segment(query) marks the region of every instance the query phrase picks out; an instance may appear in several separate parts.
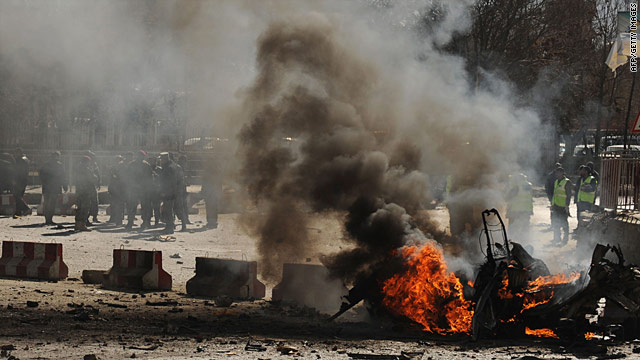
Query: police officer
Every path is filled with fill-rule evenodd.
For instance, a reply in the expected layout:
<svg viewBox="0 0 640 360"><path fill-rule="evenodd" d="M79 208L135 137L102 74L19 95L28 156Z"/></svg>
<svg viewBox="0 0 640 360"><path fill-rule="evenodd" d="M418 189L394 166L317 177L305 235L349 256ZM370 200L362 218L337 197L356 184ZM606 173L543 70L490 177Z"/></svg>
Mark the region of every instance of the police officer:
<svg viewBox="0 0 640 360"><path fill-rule="evenodd" d="M121 226L124 218L125 188L125 176L126 178L125 170L126 166L124 162L124 157L120 155L117 155L114 160L114 164L111 168L109 174L109 178L108 191L110 195L111 204L110 205L110 218L108 222L116 225L117 226Z"/></svg>
<svg viewBox="0 0 640 360"><path fill-rule="evenodd" d="M581 165L579 169L580 177L574 202L575 201L577 205L577 209L578 229L583 225L583 211L592 211L594 204L596 195L597 181L594 175L591 174L589 167L585 165Z"/></svg>
<svg viewBox="0 0 640 360"><path fill-rule="evenodd" d="M525 237L529 229L530 223L530 218L533 214L533 198L532 185L525 174L521 173L515 176L509 175L509 181L510 187L507 196L507 200L508 204L507 209L507 217L509 220L509 230Z"/></svg>
<svg viewBox="0 0 640 360"><path fill-rule="evenodd" d="M54 215L56 203L60 194L68 191L68 184L63 165L60 161L60 152L57 151L52 153L49 161L43 165L39 171L40 181L41 179L45 222L46 225L55 225L52 219Z"/></svg>
<svg viewBox="0 0 640 360"><path fill-rule="evenodd" d="M174 215L173 211L175 202L180 190L178 177L179 173L178 167L169 157L169 153L165 152L160 154L161 158L161 166L162 168L159 174L160 194L162 201L162 211L165 224L164 234L172 234L174 231Z"/></svg>
<svg viewBox="0 0 640 360"><path fill-rule="evenodd" d="M15 201L15 207L14 218L30 213L30 209L26 204L23 199L28 181L29 169L29 160L23 153L22 149L17 148L14 153L13 180L13 194Z"/></svg>
<svg viewBox="0 0 640 360"><path fill-rule="evenodd" d="M145 159L147 154L144 150L139 150L136 154L135 160L128 165L129 173L131 177L130 190L131 191L129 199L131 201L127 204L128 214L128 222L125 227L130 230L133 226L138 204L141 204L142 219L141 230L151 227L150 221L151 217L150 194L153 183L152 169L150 165Z"/></svg>
<svg viewBox="0 0 640 360"><path fill-rule="evenodd" d="M181 221L182 227L181 231L186 231L187 229L186 225L190 223L188 216L187 195L188 196L187 188L186 173L187 160L186 156L182 155L178 159L177 166L178 164L178 169L179 193L176 199L175 207L175 211L177 216Z"/></svg>
<svg viewBox="0 0 640 360"><path fill-rule="evenodd" d="M566 177L564 168L556 168L555 172L556 178L554 182L554 189L551 208L551 220L554 236L553 245L560 246L567 244L569 237L569 229L568 222L570 199L571 201L572 184L570 180ZM561 241L561 230L564 231L563 237Z"/></svg>
<svg viewBox="0 0 640 360"><path fill-rule="evenodd" d="M590 173L595 179L596 183L596 191L595 196L594 203L595 205L595 201L599 196L599 190L600 180L601 182L600 174L595 169L594 164L593 162L589 162L585 165L587 166Z"/></svg>
<svg viewBox="0 0 640 360"><path fill-rule="evenodd" d="M90 206L89 213L87 217L87 225L92 225L89 221L89 217L93 217L92 218L93 223L100 223L97 217L99 208L98 189L99 191L101 180L101 175L99 167L97 163L97 158L95 153L91 151L87 151L85 155L91 159L90 169L97 178L96 188L90 200Z"/></svg>
<svg viewBox="0 0 640 360"><path fill-rule="evenodd" d="M162 169L160 165L161 161L160 157L155 157L157 158L152 158L152 162L150 164L152 168L152 187L150 193L150 205L153 211L153 216L155 220L154 227L159 226L162 217L161 212L161 204L162 200L160 194L159 174Z"/></svg>
<svg viewBox="0 0 640 360"><path fill-rule="evenodd" d="M76 168L75 180L76 182L76 206L77 206L74 231L90 231L86 225L87 219L89 215L92 200L96 195L96 186L98 185L99 179L94 170L92 164L93 161L89 155L84 155Z"/></svg>

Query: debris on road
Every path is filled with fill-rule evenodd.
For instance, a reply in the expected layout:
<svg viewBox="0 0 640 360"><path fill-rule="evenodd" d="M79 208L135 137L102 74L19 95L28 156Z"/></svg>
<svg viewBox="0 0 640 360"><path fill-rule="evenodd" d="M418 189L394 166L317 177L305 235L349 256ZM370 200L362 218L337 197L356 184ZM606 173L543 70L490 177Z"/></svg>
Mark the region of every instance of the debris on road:
<svg viewBox="0 0 640 360"><path fill-rule="evenodd" d="M151 301L147 300L146 303L146 305L151 306L179 306L180 304L176 301L171 300L161 301Z"/></svg>
<svg viewBox="0 0 640 360"><path fill-rule="evenodd" d="M249 351L262 352L267 350L268 349L264 346L260 344L251 344L250 339L245 346L245 351Z"/></svg>
<svg viewBox="0 0 640 360"><path fill-rule="evenodd" d="M145 346L129 346L129 349L138 350L148 351L152 351L157 349L161 346L158 344L153 344L155 345Z"/></svg>
<svg viewBox="0 0 640 360"><path fill-rule="evenodd" d="M277 351L284 355L289 355L294 353L298 353L299 351L298 349L292 346L281 344L282 345L278 345L276 349Z"/></svg>

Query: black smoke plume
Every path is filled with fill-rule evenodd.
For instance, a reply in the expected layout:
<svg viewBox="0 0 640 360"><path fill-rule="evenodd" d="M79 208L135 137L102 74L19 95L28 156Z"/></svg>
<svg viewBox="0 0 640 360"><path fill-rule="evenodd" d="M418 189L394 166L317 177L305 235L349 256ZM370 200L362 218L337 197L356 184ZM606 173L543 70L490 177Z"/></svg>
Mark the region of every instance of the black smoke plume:
<svg viewBox="0 0 640 360"><path fill-rule="evenodd" d="M307 225L310 214L331 213L346 214L344 231L354 247L323 259L333 275L348 281L368 273L374 264L388 257L392 250L402 246L409 237L423 238L422 234L412 222L412 218L429 199L427 178L417 170L421 155L419 146L395 139L394 119L380 117L381 104L375 102L384 87L376 66L342 44L332 24L327 18L313 14L270 25L258 41L257 61L259 73L253 86L246 92L245 109L250 120L240 132L242 165L241 176L253 200L259 205L261 215L245 218L244 222L259 239L262 274L267 279L278 279L281 263L299 261L303 253L313 249L314 244L309 241Z"/></svg>

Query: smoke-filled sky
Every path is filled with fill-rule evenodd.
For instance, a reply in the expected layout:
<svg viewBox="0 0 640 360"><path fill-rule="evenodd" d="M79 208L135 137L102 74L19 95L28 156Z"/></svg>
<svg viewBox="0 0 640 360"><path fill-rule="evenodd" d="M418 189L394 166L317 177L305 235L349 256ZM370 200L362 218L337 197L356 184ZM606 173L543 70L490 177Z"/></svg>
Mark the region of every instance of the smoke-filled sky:
<svg viewBox="0 0 640 360"><path fill-rule="evenodd" d="M464 59L438 51L457 32L467 31L472 0L417 0L395 1L376 0L160 1L66 0L52 1L7 0L0 2L0 62L12 81L24 84L47 83L67 90L57 102L72 107L90 93L113 118L120 119L128 110L126 101L102 94L106 91L125 94L133 88L151 98L164 91L186 94L188 121L211 126L213 136L228 137L239 142L238 156L230 162L236 164L240 182L265 212L249 221L252 233L256 235L266 277L275 277L282 261L295 261L310 245L306 223L313 214L343 213L347 238L353 240L355 248L326 260L336 275L348 280L368 271L373 261L413 238L434 237L417 217L430 198L430 182L437 176L453 174L458 181L458 192L451 201L458 199L467 207L492 207L501 200L499 185L506 175L535 164L538 149L535 142L539 121L534 110L515 106L509 85L497 79L480 85L472 83L464 69Z"/></svg>

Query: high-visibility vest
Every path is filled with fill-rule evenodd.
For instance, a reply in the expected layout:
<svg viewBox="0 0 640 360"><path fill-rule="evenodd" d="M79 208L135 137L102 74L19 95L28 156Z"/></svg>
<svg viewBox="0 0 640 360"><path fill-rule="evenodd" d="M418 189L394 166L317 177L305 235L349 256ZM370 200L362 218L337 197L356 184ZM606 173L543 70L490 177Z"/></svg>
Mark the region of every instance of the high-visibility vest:
<svg viewBox="0 0 640 360"><path fill-rule="evenodd" d="M533 213L533 198L532 185L524 174L520 174L514 177L509 175L512 184L511 188L518 186L518 191L517 195L510 200L509 205L509 211L516 212L524 212Z"/></svg>
<svg viewBox="0 0 640 360"><path fill-rule="evenodd" d="M566 177L560 180L556 180L554 184L554 192L552 204L558 206L563 207L567 207L567 201L566 184L570 180Z"/></svg>
<svg viewBox="0 0 640 360"><path fill-rule="evenodd" d="M448 175L446 179L445 194L445 200L447 200L450 198L451 190L453 183L453 177L452 175Z"/></svg>
<svg viewBox="0 0 640 360"><path fill-rule="evenodd" d="M591 175L584 179L581 179L579 192L578 193L578 201L581 202L585 202L593 204L595 200L595 195L596 191L595 186L591 186L591 191L587 191L583 190L583 188L585 184L590 185L590 184L595 178Z"/></svg>

